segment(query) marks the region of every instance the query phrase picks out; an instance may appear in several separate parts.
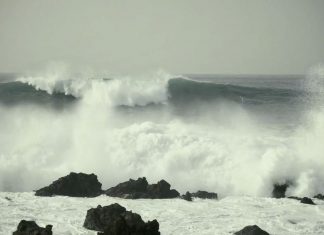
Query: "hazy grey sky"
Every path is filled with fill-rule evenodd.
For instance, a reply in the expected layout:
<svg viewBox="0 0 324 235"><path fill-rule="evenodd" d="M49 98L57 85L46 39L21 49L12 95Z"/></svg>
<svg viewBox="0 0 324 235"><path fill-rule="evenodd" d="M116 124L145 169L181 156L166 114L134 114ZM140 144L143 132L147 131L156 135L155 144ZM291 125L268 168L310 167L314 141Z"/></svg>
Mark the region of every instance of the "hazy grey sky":
<svg viewBox="0 0 324 235"><path fill-rule="evenodd" d="M324 61L324 0L127 0L0 0L0 71L7 72L29 70L39 68L53 61L64 61L77 70L87 67L121 73L144 72L161 68L174 73L260 73L303 73L312 65Z"/></svg>

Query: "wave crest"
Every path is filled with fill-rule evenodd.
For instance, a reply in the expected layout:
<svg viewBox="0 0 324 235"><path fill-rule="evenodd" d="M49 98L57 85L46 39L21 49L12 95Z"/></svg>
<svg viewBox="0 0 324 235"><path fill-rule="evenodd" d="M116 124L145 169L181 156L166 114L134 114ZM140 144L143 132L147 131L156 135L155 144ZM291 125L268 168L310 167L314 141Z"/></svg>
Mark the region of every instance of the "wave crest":
<svg viewBox="0 0 324 235"><path fill-rule="evenodd" d="M123 76L116 76L113 78L90 78L87 76L80 76L73 78L64 74L55 73L44 76L32 76L19 78L18 81L29 85L35 87L35 89L45 91L49 94L62 93L66 95L71 95L82 100L87 103L102 103L111 106L144 106L150 104L157 104L166 103L168 99L168 91L167 86L168 82L173 76L162 71L159 71L155 73L137 77Z"/></svg>

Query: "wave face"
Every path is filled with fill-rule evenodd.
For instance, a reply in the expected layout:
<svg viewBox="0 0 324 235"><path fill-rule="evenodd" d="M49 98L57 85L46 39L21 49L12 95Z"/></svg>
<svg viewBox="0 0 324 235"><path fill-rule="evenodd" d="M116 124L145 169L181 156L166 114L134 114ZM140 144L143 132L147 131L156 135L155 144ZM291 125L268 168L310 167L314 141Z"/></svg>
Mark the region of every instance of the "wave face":
<svg viewBox="0 0 324 235"><path fill-rule="evenodd" d="M0 103L9 106L19 104L24 104L32 103L42 105L48 105L61 106L67 103L69 103L76 99L71 95L66 95L62 93L49 94L46 91L34 89L36 88L30 85L17 81L12 82L0 83Z"/></svg>
<svg viewBox="0 0 324 235"><path fill-rule="evenodd" d="M180 78L169 80L168 87L171 99L174 102L185 102L194 100L203 101L211 101L217 99L229 100L237 102L252 104L259 104L279 102L290 102L295 99L304 95L303 91L299 91L280 88L267 88L249 87L234 85L224 84L220 84L209 82L202 82Z"/></svg>
<svg viewBox="0 0 324 235"><path fill-rule="evenodd" d="M21 76L13 80L7 80L0 83L0 191L31 191L47 184L51 181L71 171L96 172L106 188L132 177L146 176L152 182L164 178L180 191L205 189L217 192L221 195L270 195L273 183L282 183L289 180L294 183L288 193L305 196L324 192L324 179L322 154L324 149L320 141L324 139L324 118L322 90L318 89L324 77L315 71L309 78L265 77L230 78L212 76L207 77L191 76L187 78L158 72L144 76L126 77L116 76L108 77L80 76L57 73L38 76Z"/></svg>
<svg viewBox="0 0 324 235"><path fill-rule="evenodd" d="M33 77L22 78L17 81L0 83L0 102L4 103L13 104L21 102L27 102L43 104L44 103L51 103L50 99L57 100L61 100L62 103L77 99L84 97L89 90L94 89L98 96L113 97L118 97L121 101L111 104L116 106L120 105L131 106L144 106L150 104L167 103L183 103L199 101L211 101L220 99L249 104L259 104L279 102L291 102L305 96L305 92L301 90L294 90L279 88L267 88L249 87L225 84L219 84L211 82L204 82L182 78L165 78L164 81L153 82L153 84L148 84L148 81L133 81L121 79L102 79L80 80L67 80L57 81L51 84L45 83L37 83L38 79L33 80ZM99 89L103 89L103 93Z"/></svg>

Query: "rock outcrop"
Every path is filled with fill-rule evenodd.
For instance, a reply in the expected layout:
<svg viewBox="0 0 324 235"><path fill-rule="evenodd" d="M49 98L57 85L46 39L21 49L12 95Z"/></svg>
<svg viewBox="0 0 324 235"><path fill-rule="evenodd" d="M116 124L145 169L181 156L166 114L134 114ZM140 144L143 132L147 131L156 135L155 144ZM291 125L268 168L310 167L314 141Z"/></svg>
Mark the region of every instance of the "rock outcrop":
<svg viewBox="0 0 324 235"><path fill-rule="evenodd" d="M76 173L72 172L68 175L60 178L48 186L35 191L35 196L51 196L58 195L76 197L96 197L102 193L101 186L102 185L98 180L96 175L94 174Z"/></svg>
<svg viewBox="0 0 324 235"><path fill-rule="evenodd" d="M190 192L186 192L186 194L182 195L181 198L187 201L192 201L192 196Z"/></svg>
<svg viewBox="0 0 324 235"><path fill-rule="evenodd" d="M300 198L302 197L290 196L286 198L291 199L297 200L304 204L316 205L311 198L306 197Z"/></svg>
<svg viewBox="0 0 324 235"><path fill-rule="evenodd" d="M324 195L320 194L318 194L313 197L320 200L324 200Z"/></svg>
<svg viewBox="0 0 324 235"><path fill-rule="evenodd" d="M198 191L195 193L191 193L192 197L195 197L203 199L217 199L218 197L217 193L204 191Z"/></svg>
<svg viewBox="0 0 324 235"><path fill-rule="evenodd" d="M269 233L263 230L256 225L251 225L253 226L247 226L243 228L243 229L239 231L234 233L234 235L270 235Z"/></svg>
<svg viewBox="0 0 324 235"><path fill-rule="evenodd" d="M175 198L180 196L179 192L171 188L170 184L164 180L159 181L157 184L148 184L148 183L145 177L135 180L131 179L128 181L121 183L116 186L109 189L105 191L105 194L112 197L117 197L131 199L147 198L152 199L160 199Z"/></svg>
<svg viewBox="0 0 324 235"><path fill-rule="evenodd" d="M96 208L88 209L86 217L83 226L88 229L92 230L99 231L98 235L148 235L160 235L159 228L159 223L155 220L146 222L146 223L142 220L141 216L137 214L127 210L123 207L116 203L108 206L101 207L100 205Z"/></svg>
<svg viewBox="0 0 324 235"><path fill-rule="evenodd" d="M286 191L289 186L289 184L287 183L283 184L276 184L273 186L272 197L277 198L284 198L285 196Z"/></svg>
<svg viewBox="0 0 324 235"><path fill-rule="evenodd" d="M45 228L41 227L38 226L35 221L29 221L23 220L18 224L17 229L14 233L13 231L13 235L52 235L52 225L47 225Z"/></svg>
<svg viewBox="0 0 324 235"><path fill-rule="evenodd" d="M302 201L301 200L303 199L300 197L294 196L290 196L286 198L291 199Z"/></svg>
<svg viewBox="0 0 324 235"><path fill-rule="evenodd" d="M304 204L315 205L315 204L312 199L311 199L307 197L303 197L300 202Z"/></svg>
<svg viewBox="0 0 324 235"><path fill-rule="evenodd" d="M210 192L204 191L198 191L194 193L186 192L186 194L182 195L181 198L188 201L192 201L193 196L194 197L204 199L217 199L218 197L217 193Z"/></svg>

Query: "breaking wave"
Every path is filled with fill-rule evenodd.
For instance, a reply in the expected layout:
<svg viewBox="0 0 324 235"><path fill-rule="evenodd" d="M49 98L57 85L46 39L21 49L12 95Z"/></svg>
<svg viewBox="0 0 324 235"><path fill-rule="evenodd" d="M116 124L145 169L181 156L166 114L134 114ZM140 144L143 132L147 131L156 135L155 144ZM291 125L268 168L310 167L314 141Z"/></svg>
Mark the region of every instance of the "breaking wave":
<svg viewBox="0 0 324 235"><path fill-rule="evenodd" d="M89 102L104 103L111 106L143 106L153 104L165 104L168 102L176 104L183 104L187 102L200 101L226 100L243 103L257 104L287 102L293 102L305 95L305 91L299 90L293 90L278 88L269 88L247 87L243 86L196 81L183 77L174 77L168 74L160 72L154 76L142 78L122 77L118 78L77 78L71 79L67 78L63 80L62 77L49 79L46 77L22 77L13 82L0 83L0 102L12 103L19 102L23 102L44 103L44 100L50 103L50 99L62 103L80 99L88 100Z"/></svg>
<svg viewBox="0 0 324 235"><path fill-rule="evenodd" d="M74 76L58 73L53 75L21 77L15 81L0 83L0 191L29 191L45 185L70 171L94 172L98 175L105 188L132 177L146 176L151 182L164 178L180 191L204 189L217 192L221 195L270 195L274 183L284 182L288 180L294 183L289 190L290 194L306 196L324 191L323 155L324 123L324 112L319 98L321 93L307 85L304 90L268 87L264 88L193 80L180 76L175 76L162 72L146 76L130 77L113 76L94 78L90 76ZM314 72L308 81L323 81L323 76L319 73Z"/></svg>

